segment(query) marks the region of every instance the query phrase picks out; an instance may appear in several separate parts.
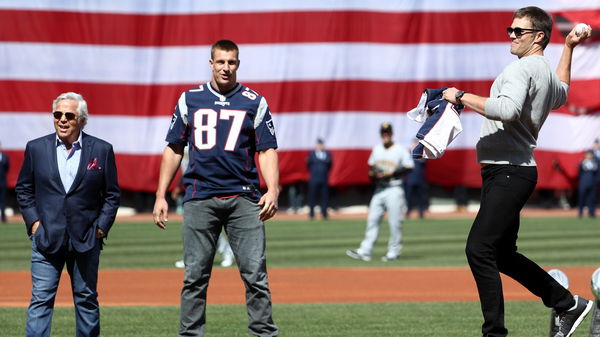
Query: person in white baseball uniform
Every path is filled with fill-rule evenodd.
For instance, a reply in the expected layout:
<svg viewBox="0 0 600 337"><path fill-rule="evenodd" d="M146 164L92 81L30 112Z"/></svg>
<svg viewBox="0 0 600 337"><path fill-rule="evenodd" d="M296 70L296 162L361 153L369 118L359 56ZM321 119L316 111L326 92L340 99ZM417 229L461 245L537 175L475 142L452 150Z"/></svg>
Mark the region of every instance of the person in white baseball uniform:
<svg viewBox="0 0 600 337"><path fill-rule="evenodd" d="M369 168L369 175L375 185L375 190L369 205L369 211L365 236L358 249L345 251L347 255L352 258L364 261L370 261L373 248L377 239L381 223L384 215L387 210L390 229L390 236L386 255L382 256L382 261L387 261L397 259L401 253L402 245L402 229L403 215L406 209L405 199L402 184L402 176L415 166L411 156L406 147L394 144L392 137L392 126L388 123L382 123L380 130L381 137L383 142L374 147L368 160Z"/></svg>

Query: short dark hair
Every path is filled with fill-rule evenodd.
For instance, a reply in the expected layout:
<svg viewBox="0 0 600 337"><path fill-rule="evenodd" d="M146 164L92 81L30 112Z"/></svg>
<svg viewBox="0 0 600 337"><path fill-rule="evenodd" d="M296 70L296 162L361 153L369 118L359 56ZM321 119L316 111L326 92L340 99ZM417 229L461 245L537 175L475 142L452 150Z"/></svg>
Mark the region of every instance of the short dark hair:
<svg viewBox="0 0 600 337"><path fill-rule="evenodd" d="M226 51L235 51L237 55L238 59L239 57L239 49L237 45L237 44L230 40L220 40L216 42L211 46L211 59L213 59L215 50L218 49Z"/></svg>
<svg viewBox="0 0 600 337"><path fill-rule="evenodd" d="M534 6L530 6L519 9L514 13L513 18L522 18L526 17L530 19L533 29L540 30L544 33L544 38L541 45L544 50L548 44L550 40L553 23L552 17L548 13L542 9Z"/></svg>

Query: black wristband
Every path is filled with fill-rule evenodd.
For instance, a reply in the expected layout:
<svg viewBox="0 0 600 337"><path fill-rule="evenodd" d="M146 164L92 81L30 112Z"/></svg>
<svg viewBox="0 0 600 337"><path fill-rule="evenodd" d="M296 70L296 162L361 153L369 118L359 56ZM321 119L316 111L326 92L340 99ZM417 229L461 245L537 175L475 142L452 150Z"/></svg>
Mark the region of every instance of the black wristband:
<svg viewBox="0 0 600 337"><path fill-rule="evenodd" d="M456 100L458 104L462 104L461 99L465 93L465 91L460 90L456 92L455 96L455 100Z"/></svg>

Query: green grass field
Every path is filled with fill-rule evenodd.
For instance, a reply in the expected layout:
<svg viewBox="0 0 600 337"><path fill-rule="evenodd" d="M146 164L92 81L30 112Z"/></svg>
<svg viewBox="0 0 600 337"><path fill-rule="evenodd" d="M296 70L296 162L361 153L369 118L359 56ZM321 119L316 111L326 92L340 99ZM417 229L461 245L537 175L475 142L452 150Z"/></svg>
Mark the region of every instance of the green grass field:
<svg viewBox="0 0 600 337"><path fill-rule="evenodd" d="M302 221L272 220L267 223L267 251L269 267L337 267L466 266L464 243L472 220L407 220L404 226L405 245L401 260L390 263L379 262L378 257L384 254L388 231L384 222L373 262L366 263L349 259L343 254L346 249L357 247L363 235L365 220ZM457 302L453 303L367 303L345 304L274 304L274 317L284 336L296 337L410 336L434 336L459 337L479 335L481 320L478 302ZM597 243L600 236L600 220L562 218L523 218L518 249L543 266L600 266L600 250ZM169 223L168 231L162 231L149 223L131 223L121 222L114 225L101 258L101 268L172 268L173 262L181 257L180 223ZM103 336L176 336L178 322L178 307L101 307ZM540 302L508 302L506 320L512 336L530 337L547 335L549 312ZM22 224L0 225L0 270L26 270L29 266L30 247ZM207 336L247 336L245 307L236 305L209 305L207 315ZM0 308L0 336L23 336L26 308ZM74 336L73 308L57 308L53 322L53 336ZM587 320L574 336L587 336Z"/></svg>

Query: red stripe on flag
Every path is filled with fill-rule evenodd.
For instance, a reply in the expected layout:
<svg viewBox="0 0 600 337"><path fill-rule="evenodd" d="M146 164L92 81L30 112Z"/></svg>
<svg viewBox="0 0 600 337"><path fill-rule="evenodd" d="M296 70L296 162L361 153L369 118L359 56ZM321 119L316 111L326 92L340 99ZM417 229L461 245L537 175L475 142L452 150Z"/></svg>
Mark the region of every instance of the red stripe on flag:
<svg viewBox="0 0 600 337"><path fill-rule="evenodd" d="M50 112L53 100L61 93L72 91L79 93L86 99L90 113L94 115L155 116L169 115L173 110L181 93L195 86L195 84L155 85L104 84L96 83L66 82L25 81L0 81L0 111L45 112Z"/></svg>
<svg viewBox="0 0 600 337"><path fill-rule="evenodd" d="M230 39L242 44L267 43L340 42L409 43L455 43L508 42L504 28L512 23L512 11L478 12L399 12L349 11L309 11L234 13L153 15L17 10L0 10L0 41L9 41L149 46L209 45L220 39ZM596 10L562 11L557 14L569 19L594 23L598 22ZM558 43L565 41L559 34L552 34L552 41Z"/></svg>
<svg viewBox="0 0 600 337"><path fill-rule="evenodd" d="M354 149L342 150L329 150L334 158L330 175L330 184L334 186L364 184L369 184L369 179L367 175L368 170L368 166L367 162L370 154L370 150L358 150ZM310 151L279 151L281 179L280 183L284 185L298 181L306 181L310 178L306 165L306 160Z"/></svg>
<svg viewBox="0 0 600 337"><path fill-rule="evenodd" d="M575 80L571 81L568 96L568 101L562 109L562 111L568 111L574 114L583 114L596 113L600 112L600 88L600 79L591 79L587 80Z"/></svg>
<svg viewBox="0 0 600 337"><path fill-rule="evenodd" d="M119 184L122 189L129 190L152 192L156 190L161 159L162 155L132 155L115 153L118 176ZM9 188L14 188L23 162L24 155L24 151L19 151L12 150L3 152L9 156L10 166L7 177L8 184Z"/></svg>
<svg viewBox="0 0 600 337"><path fill-rule="evenodd" d="M426 176L429 183L442 186L448 186L463 185L467 187L480 188L481 184L480 166L476 160L476 152L474 148L467 150L450 150L446 151L443 157L438 159L428 161L426 168ZM577 183L578 171L579 162L583 159L583 153L579 152L575 153L568 153L552 151L536 150L535 155L538 171L538 178L537 189L571 189L575 187Z"/></svg>
<svg viewBox="0 0 600 337"><path fill-rule="evenodd" d="M482 96L488 96L492 81L419 82L334 81L308 81L298 82L244 83L266 97L270 107L274 113L367 111L378 112L404 112L413 108L418 102L422 91L427 88L436 88L451 85ZM81 93L88 102L90 113L96 115L165 116L171 114L181 92L193 88L194 84L154 85L102 84L68 82L14 81L0 81L0 111L50 112L52 102L60 93L71 91ZM593 92L600 92L600 80L572 81L568 104L557 112L566 113L596 112L600 110L600 97L588 93ZM120 104L114 104L117 99Z"/></svg>
<svg viewBox="0 0 600 337"><path fill-rule="evenodd" d="M504 29L512 21L512 12L412 12L394 13L363 11L313 11L198 14L183 15L179 14L155 15L92 13L49 11L1 10L0 15L0 41L11 41L146 46L210 45L221 38L231 39L241 44L270 43L335 42L422 43L508 42Z"/></svg>
<svg viewBox="0 0 600 337"><path fill-rule="evenodd" d="M476 160L476 153L474 149L467 150L447 150L442 158L428 161L426 167L426 176L429 183L442 186L463 185L467 187L477 188L481 187L480 167ZM583 157L583 153L566 153L550 151L536 150L535 155L538 166L538 189L571 189L577 185L578 165ZM161 155L133 155L116 153L116 161L121 189L151 192L155 191L160 167ZM369 184L367 161L371 150L348 150L332 150L333 164L330 176L330 182L333 186ZM281 184L285 185L297 181L305 181L309 178L306 166L306 157L309 151L279 151L281 180ZM14 188L23 159L23 151L5 151L9 156L11 164L8 176L9 188Z"/></svg>

